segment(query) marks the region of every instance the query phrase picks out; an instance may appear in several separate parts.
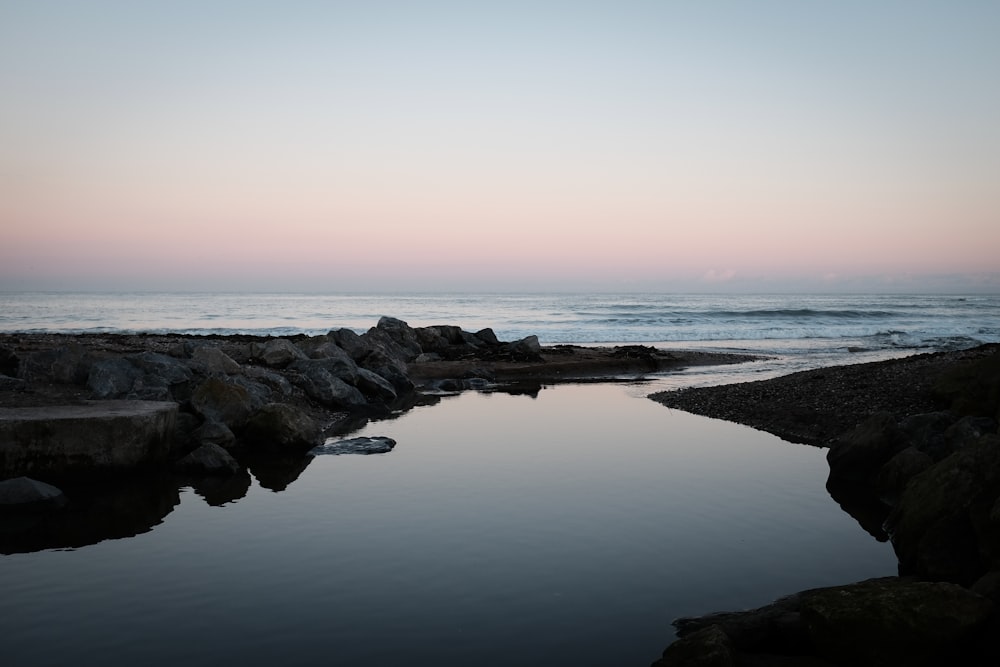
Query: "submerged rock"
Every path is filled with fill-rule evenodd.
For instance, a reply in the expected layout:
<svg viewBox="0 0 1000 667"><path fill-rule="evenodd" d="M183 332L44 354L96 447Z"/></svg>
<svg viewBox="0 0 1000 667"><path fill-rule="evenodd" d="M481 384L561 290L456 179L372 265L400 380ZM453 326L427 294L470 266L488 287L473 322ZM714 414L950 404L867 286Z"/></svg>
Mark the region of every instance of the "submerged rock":
<svg viewBox="0 0 1000 667"><path fill-rule="evenodd" d="M239 463L224 449L218 445L211 443L205 443L175 463L175 469L182 472L211 475L223 475L228 476L236 474L240 469Z"/></svg>
<svg viewBox="0 0 1000 667"><path fill-rule="evenodd" d="M310 454L320 455L361 454L365 455L387 453L395 447L396 441L390 438L382 436L375 437L360 437L336 441L329 441L310 450Z"/></svg>
<svg viewBox="0 0 1000 667"><path fill-rule="evenodd" d="M66 503L65 495L59 488L27 477L22 476L0 482L0 508L19 509L41 507L59 507Z"/></svg>

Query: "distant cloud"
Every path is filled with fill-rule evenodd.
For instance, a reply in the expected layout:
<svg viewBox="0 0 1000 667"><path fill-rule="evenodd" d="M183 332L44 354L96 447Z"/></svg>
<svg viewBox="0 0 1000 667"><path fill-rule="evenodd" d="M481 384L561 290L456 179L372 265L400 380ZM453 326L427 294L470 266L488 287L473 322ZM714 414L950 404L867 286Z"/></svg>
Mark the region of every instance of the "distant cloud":
<svg viewBox="0 0 1000 667"><path fill-rule="evenodd" d="M718 271L714 269L711 269L702 276L702 281L713 283L727 282L733 279L736 275L736 270L729 269L722 271Z"/></svg>

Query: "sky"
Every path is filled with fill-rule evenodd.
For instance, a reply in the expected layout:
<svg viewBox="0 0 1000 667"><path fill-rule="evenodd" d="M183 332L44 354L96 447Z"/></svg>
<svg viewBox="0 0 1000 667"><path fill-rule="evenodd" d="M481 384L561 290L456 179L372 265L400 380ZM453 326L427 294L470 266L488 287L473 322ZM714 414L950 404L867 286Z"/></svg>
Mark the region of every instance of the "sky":
<svg viewBox="0 0 1000 667"><path fill-rule="evenodd" d="M723 291L1000 292L1000 3L993 0L667 1L401 2L0 0L0 290L60 289L337 291Z"/></svg>

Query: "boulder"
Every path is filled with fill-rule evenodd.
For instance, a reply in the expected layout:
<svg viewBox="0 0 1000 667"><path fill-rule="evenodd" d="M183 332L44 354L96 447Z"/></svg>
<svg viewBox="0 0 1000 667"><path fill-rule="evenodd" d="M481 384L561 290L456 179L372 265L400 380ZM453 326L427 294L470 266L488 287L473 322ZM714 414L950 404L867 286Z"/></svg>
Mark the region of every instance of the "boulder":
<svg viewBox="0 0 1000 667"><path fill-rule="evenodd" d="M830 468L828 486L851 482L867 483L873 481L881 467L905 445L904 441L893 415L887 412L880 412L871 416L851 431L833 442L827 454L827 461Z"/></svg>
<svg viewBox="0 0 1000 667"><path fill-rule="evenodd" d="M278 449L308 449L316 445L320 437L320 427L310 416L300 409L291 405L280 403L271 403L262 407L246 422L242 437L250 444Z"/></svg>
<svg viewBox="0 0 1000 667"><path fill-rule="evenodd" d="M422 350L415 330L403 321L392 317L382 316L376 326L368 334L375 332L383 334L395 347L398 354L406 361L410 361L420 354Z"/></svg>
<svg viewBox="0 0 1000 667"><path fill-rule="evenodd" d="M359 409L367 406L367 402L359 390L333 375L321 365L312 363L300 367L293 380L309 397L327 407L347 409Z"/></svg>
<svg viewBox="0 0 1000 667"><path fill-rule="evenodd" d="M518 361L542 361L541 354L541 346L537 336L532 335L509 344L509 352L513 360Z"/></svg>
<svg viewBox="0 0 1000 667"><path fill-rule="evenodd" d="M249 378L267 387L271 390L271 395L290 396L293 391L293 387L286 377L280 373L265 368L253 366L247 366L244 370L245 375Z"/></svg>
<svg viewBox="0 0 1000 667"><path fill-rule="evenodd" d="M126 401L88 401L78 405L19 408L0 408L0 478L13 477L24 475L49 480L69 478L81 474L122 472L146 465L162 463L169 455L178 405L170 402Z"/></svg>
<svg viewBox="0 0 1000 667"><path fill-rule="evenodd" d="M813 590L802 596L800 613L809 635L821 655L852 665L939 665L984 625L993 609L993 604L985 598L954 584L902 580L897 578L883 578L842 586Z"/></svg>
<svg viewBox="0 0 1000 667"><path fill-rule="evenodd" d="M372 349L365 339L352 330L345 328L340 329L333 330L328 333L327 337L346 352L357 363L366 356Z"/></svg>
<svg viewBox="0 0 1000 667"><path fill-rule="evenodd" d="M880 497L889 502L894 502L901 494L911 479L934 464L933 459L927 454L914 447L907 447L895 455L880 469L876 482Z"/></svg>
<svg viewBox="0 0 1000 667"><path fill-rule="evenodd" d="M501 344L492 328L484 328L474 333L475 336L483 342L491 346L498 346Z"/></svg>
<svg viewBox="0 0 1000 667"><path fill-rule="evenodd" d="M312 359L297 360L287 367L288 371L306 374L317 368L321 369L351 385L355 385L358 380L358 367L348 355L344 354L340 356Z"/></svg>
<svg viewBox="0 0 1000 667"><path fill-rule="evenodd" d="M5 346L0 346L0 375L4 375L12 377L17 377L20 364L20 360L15 350Z"/></svg>
<svg viewBox="0 0 1000 667"><path fill-rule="evenodd" d="M23 476L0 481L0 509L10 509L45 508L60 507L66 504L66 497L59 488L27 477Z"/></svg>
<svg viewBox="0 0 1000 667"><path fill-rule="evenodd" d="M290 341L282 338L269 340L265 343L252 343L251 348L251 356L270 368L283 368L298 359L308 359L307 355Z"/></svg>
<svg viewBox="0 0 1000 667"><path fill-rule="evenodd" d="M359 437L335 441L328 441L310 450L309 454L319 455L363 454L361 455L380 454L389 452L396 446L396 441L390 438L382 436L374 437Z"/></svg>
<svg viewBox="0 0 1000 667"><path fill-rule="evenodd" d="M145 375L157 378L167 385L174 385L189 382L194 374L185 362L167 355L147 351L136 355L131 355L128 359L130 363L142 371Z"/></svg>
<svg viewBox="0 0 1000 667"><path fill-rule="evenodd" d="M206 420L217 421L227 425L230 429L237 430L242 426L256 408L253 398L245 388L216 376L212 376L207 378L194 389L190 400L192 408Z"/></svg>
<svg viewBox="0 0 1000 667"><path fill-rule="evenodd" d="M190 362L191 366L203 374L238 374L242 372L242 366L223 351L217 347L209 345L202 345L195 348L192 353Z"/></svg>
<svg viewBox="0 0 1000 667"><path fill-rule="evenodd" d="M97 398L120 398L126 396L140 385L143 374L141 370L125 359L120 357L113 357L96 362L91 366L87 380L87 385Z"/></svg>
<svg viewBox="0 0 1000 667"><path fill-rule="evenodd" d="M991 562L1000 555L996 552L997 528L990 516L1000 492L1000 437L990 434L956 451L940 462L912 478L885 523L900 563L900 571L931 579L951 581L968 585L988 570Z"/></svg>
<svg viewBox="0 0 1000 667"><path fill-rule="evenodd" d="M30 383L35 382L51 382L63 384L76 384L81 385L86 383L93 358L82 346L75 344L42 350L29 354L20 359L18 367L18 376Z"/></svg>
<svg viewBox="0 0 1000 667"><path fill-rule="evenodd" d="M367 398L381 400L387 404L397 399L397 392L391 383L381 376L374 372L364 368L358 368L358 374L357 387Z"/></svg>
<svg viewBox="0 0 1000 667"><path fill-rule="evenodd" d="M240 471L240 464L224 449L218 445L211 443L205 443L178 461L174 465L175 470L190 474L219 475L230 476Z"/></svg>
<svg viewBox="0 0 1000 667"><path fill-rule="evenodd" d="M925 413L911 415L905 418L899 423L899 427L908 445L926 453L936 461L940 461L952 451L944 434L956 420L955 414L945 411Z"/></svg>

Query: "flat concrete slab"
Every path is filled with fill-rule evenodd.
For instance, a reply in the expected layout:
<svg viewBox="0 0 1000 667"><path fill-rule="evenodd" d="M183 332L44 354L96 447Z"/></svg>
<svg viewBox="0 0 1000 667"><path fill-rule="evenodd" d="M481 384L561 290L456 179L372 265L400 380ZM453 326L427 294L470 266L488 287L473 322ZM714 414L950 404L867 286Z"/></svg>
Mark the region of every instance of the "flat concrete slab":
<svg viewBox="0 0 1000 667"><path fill-rule="evenodd" d="M168 454L178 406L171 401L88 401L77 404L33 407L0 408L0 479L25 475L44 479L76 477L80 474L118 472L145 465L163 462Z"/></svg>

